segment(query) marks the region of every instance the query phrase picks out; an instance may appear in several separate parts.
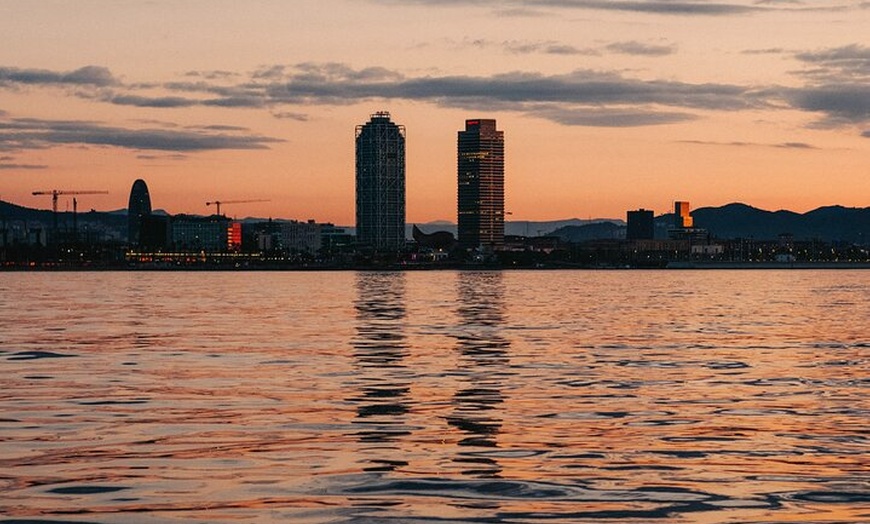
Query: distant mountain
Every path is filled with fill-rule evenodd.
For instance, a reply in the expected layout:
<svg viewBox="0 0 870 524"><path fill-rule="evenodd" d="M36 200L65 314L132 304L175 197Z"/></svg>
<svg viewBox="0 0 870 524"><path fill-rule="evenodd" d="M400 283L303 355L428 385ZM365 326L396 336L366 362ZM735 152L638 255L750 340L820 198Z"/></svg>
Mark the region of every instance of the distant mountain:
<svg viewBox="0 0 870 524"><path fill-rule="evenodd" d="M568 242L581 242L593 240L612 239L625 239L626 226L612 222L599 222L581 225L570 225L559 228L550 234L556 236L562 240Z"/></svg>
<svg viewBox="0 0 870 524"><path fill-rule="evenodd" d="M12 220L42 221L47 223L52 221L52 212L49 210L40 210L29 208L0 200L0 219ZM58 213L60 216L62 213Z"/></svg>
<svg viewBox="0 0 870 524"><path fill-rule="evenodd" d="M725 239L740 238L750 238L758 240L775 240L782 234L790 234L797 240L819 240L827 242L842 241L861 244L870 241L870 208L848 208L841 206L822 207L803 214L782 210L772 212L759 209L740 203L734 203L719 207L699 208L692 212L695 227L707 229L714 237Z"/></svg>
<svg viewBox="0 0 870 524"><path fill-rule="evenodd" d="M70 211L58 211L57 216L57 227L60 232L71 231L75 224L79 232L96 231L102 232L104 238L119 240L125 239L127 235L127 218L126 213L108 212L92 211L79 211L74 220L74 214ZM0 227L14 229L18 228L25 229L53 228L55 216L51 210L43 210L28 208L0 200Z"/></svg>
<svg viewBox="0 0 870 524"><path fill-rule="evenodd" d="M510 235L527 236L531 237L538 236L547 236L552 234L556 231L566 227L580 227L605 223L612 223L620 225L624 225L623 221L616 219L583 219L574 218L554 221L509 221L505 223L505 234Z"/></svg>
<svg viewBox="0 0 870 524"><path fill-rule="evenodd" d="M505 221L505 235L526 236L532 237L549 235L562 228L571 226L575 227L605 222L622 223L621 221L608 219L590 219L586 220L574 218L552 221ZM427 233L432 233L436 231L447 231L453 233L455 237L457 233L457 224L444 220L432 221L434 222L420 223L415 224L422 230ZM411 238L410 230L413 224L407 224L407 237Z"/></svg>

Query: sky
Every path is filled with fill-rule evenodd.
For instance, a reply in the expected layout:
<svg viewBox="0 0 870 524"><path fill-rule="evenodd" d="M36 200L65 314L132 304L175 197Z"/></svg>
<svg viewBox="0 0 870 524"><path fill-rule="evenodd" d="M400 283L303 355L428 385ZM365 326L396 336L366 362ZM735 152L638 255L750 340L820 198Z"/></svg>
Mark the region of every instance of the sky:
<svg viewBox="0 0 870 524"><path fill-rule="evenodd" d="M226 215L284 218L354 225L354 130L377 111L387 111L407 130L407 222L456 221L456 135L468 118L495 118L505 135L507 212L510 220L553 220L569 218L624 218L627 210L643 208L666 214L675 200L688 200L694 208L741 202L764 209L804 212L826 205L870 207L870 0L359 0L0 0L0 199L31 207L49 209L51 198L30 193L48 190L101 190L109 194L78 196L78 209L112 210L126 207L131 186L138 177L147 181L154 206L175 213L211 213L206 201L267 200L224 205ZM59 209L70 209L71 197L60 197Z"/></svg>

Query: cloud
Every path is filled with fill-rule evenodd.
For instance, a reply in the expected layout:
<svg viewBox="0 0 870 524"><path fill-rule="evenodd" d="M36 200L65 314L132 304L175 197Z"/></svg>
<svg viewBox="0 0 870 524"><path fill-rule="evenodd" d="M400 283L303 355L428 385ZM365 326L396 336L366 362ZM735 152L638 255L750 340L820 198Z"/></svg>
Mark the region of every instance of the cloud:
<svg viewBox="0 0 870 524"><path fill-rule="evenodd" d="M49 167L46 165L32 164L24 164L10 163L0 162L0 170L37 170L46 169Z"/></svg>
<svg viewBox="0 0 870 524"><path fill-rule="evenodd" d="M481 6L512 10L519 14L526 12L533 16L539 16L539 10L545 8L617 11L665 15L690 16L724 16L783 11L844 11L852 9L868 9L870 2L857 3L846 1L835 3L828 1L819 1L809 6L806 2L797 2L789 0L761 0L750 3L735 1L685 0L369 0L392 5L401 4L439 7L452 6Z"/></svg>
<svg viewBox="0 0 870 524"><path fill-rule="evenodd" d="M545 54L574 56L578 55L589 56L600 56L606 52L640 56L648 56L652 57L668 55L676 52L676 46L670 45L647 44L635 41L615 42L604 46L580 48L569 44L550 40L539 40L535 41L521 40L508 40L500 43L484 39L464 40L456 47L482 49L496 47L513 54ZM282 71L286 71L285 67Z"/></svg>
<svg viewBox="0 0 870 524"><path fill-rule="evenodd" d="M528 113L532 115L545 118L564 125L575 126L610 127L630 127L671 124L694 120L697 116L687 113L650 110L646 108L606 109L587 108L570 110L558 107L536 108Z"/></svg>
<svg viewBox="0 0 870 524"><path fill-rule="evenodd" d="M787 149L818 149L818 148L809 144L801 142L785 142L787 143L776 144L774 147L782 148Z"/></svg>
<svg viewBox="0 0 870 524"><path fill-rule="evenodd" d="M630 55L649 56L663 56L672 54L676 51L676 47L672 45L663 45L645 44L635 41L627 41L625 42L617 42L607 45L606 49L613 52Z"/></svg>
<svg viewBox="0 0 870 524"><path fill-rule="evenodd" d="M189 107L199 105L200 101L178 97L171 97L167 96L159 97L150 97L135 95L125 95L109 94L101 97L103 101L113 104L139 107L158 108L170 108Z"/></svg>
<svg viewBox="0 0 870 524"><path fill-rule="evenodd" d="M806 64L811 65L815 68L799 72L798 74L817 81L829 81L838 83L849 82L870 82L870 47L853 44L845 46L808 52L799 52L794 55L796 59Z"/></svg>
<svg viewBox="0 0 870 524"><path fill-rule="evenodd" d="M291 66L272 66L255 71L248 80L235 85L217 84L206 81L166 83L163 87L171 94L148 98L138 94L104 96L102 100L112 103L124 103L144 107L179 108L201 105L240 108L270 108L276 117L304 121L308 117L297 111L281 111L281 106L345 105L374 100L405 100L427 102L440 106L480 110L485 108L533 114L567 125L618 126L649 125L694 119L686 110L736 110L763 106L767 104L757 91L742 86L722 84L694 84L682 82L632 79L617 73L583 70L554 75L518 71L488 76L469 76L465 75L408 77L399 72L380 67L357 69L338 63L303 63ZM508 43L518 52L589 52L573 49L554 49L554 42ZM622 43L622 51L649 54L663 53L666 49L632 42ZM552 109L560 105L562 113ZM547 110L541 111L542 104L547 104ZM486 41L478 45L492 45Z"/></svg>
<svg viewBox="0 0 870 524"><path fill-rule="evenodd" d="M374 0L382 3L395 4L407 4L429 6L439 6L468 5L496 7L503 9L529 9L531 13L536 14L538 8L582 9L637 12L668 15L730 15L757 12L771 9L732 2L715 2L696 0L487 0Z"/></svg>
<svg viewBox="0 0 870 524"><path fill-rule="evenodd" d="M505 41L500 45L508 52L518 54L536 54L567 55L577 55L596 56L601 54L598 50L590 48L580 48L567 44L551 41Z"/></svg>
<svg viewBox="0 0 870 524"><path fill-rule="evenodd" d="M816 127L837 127L842 125L857 124L870 121L870 85L866 84L829 85L825 85L804 87L787 91L786 96L792 106L805 111L825 113L827 115L817 122Z"/></svg>
<svg viewBox="0 0 870 524"><path fill-rule="evenodd" d="M183 154L179 153L174 153L170 154L142 154L136 155L137 159L149 161L157 161L170 160L174 161L187 159L188 155Z"/></svg>
<svg viewBox="0 0 870 524"><path fill-rule="evenodd" d="M692 84L673 81L649 81L626 78L616 73L577 70L567 74L549 75L519 71L488 76L432 76L408 78L397 75L371 81L354 74L324 74L309 65L302 71L292 72L281 81L275 81L264 88L264 95L271 103L308 104L355 103L362 100L379 99L400 99L431 102L450 106L488 102L513 103L520 109L522 104L551 102L588 105L615 104L656 104L703 109L736 109L753 107L758 104L751 89L735 85L719 84Z"/></svg>
<svg viewBox="0 0 870 524"><path fill-rule="evenodd" d="M870 130L867 130L863 132L861 136L866 138L870 138Z"/></svg>
<svg viewBox="0 0 870 524"><path fill-rule="evenodd" d="M805 111L820 113L824 114L812 127L828 128L859 124L870 122L870 47L856 44L839 47L793 53L793 57L810 68L793 72L808 81L806 86L784 90L782 95L792 107Z"/></svg>
<svg viewBox="0 0 870 524"><path fill-rule="evenodd" d="M789 142L772 144L766 143L760 143L736 141L728 142L722 142L695 140L682 140L677 142L680 143L702 145L740 147L761 147L785 149L814 150L818 150L819 148L810 144L801 142Z"/></svg>
<svg viewBox="0 0 870 524"><path fill-rule="evenodd" d="M139 129L129 129L105 125L97 122L48 120L21 118L0 121L0 150L10 151L32 149L42 149L59 145L76 145L109 146L138 150L153 150L185 152L232 149L268 149L269 144L284 141L280 139L249 134L232 134L193 130Z"/></svg>
<svg viewBox="0 0 870 524"><path fill-rule="evenodd" d="M26 69L7 67L0 67L0 86L31 85L89 86L96 87L105 87L119 84L108 68L95 66L86 66L69 72L58 72L41 69Z"/></svg>
<svg viewBox="0 0 870 524"><path fill-rule="evenodd" d="M308 115L304 113L292 112L282 111L284 112L278 111L280 112L273 112L272 114L275 118L282 119L289 119L304 122L308 121L309 119Z"/></svg>
<svg viewBox="0 0 870 524"><path fill-rule="evenodd" d="M698 117L698 111L731 111L787 108L820 114L816 127L850 126L870 121L870 82L863 77L870 53L866 47L855 45L795 54L796 58L828 73L811 77L804 87L749 86L717 83L691 83L672 80L647 80L632 78L622 73L580 69L561 74L516 71L485 76L441 75L412 76L382 67L355 68L343 63L306 63L263 67L247 75L213 75L213 80L201 75L192 81L178 81L161 84L117 84L94 91L77 90L69 94L95 101L142 108L181 109L200 106L268 109L273 116L306 122L308 115L297 109L306 106L348 105L371 101L396 100L423 102L438 106L474 110L498 110L538 116L564 125L613 126L636 126L678 122ZM86 123L74 133L71 128L42 130L43 140L35 128L21 136L5 128L0 150L12 149L18 136L29 147L66 140L143 149L192 150L268 147L271 139L235 129L186 130L170 136L168 130L117 129L117 133L96 133L93 137L83 133L93 123ZM485 46L500 45L519 53L590 53L598 50L578 49L551 41L511 41L498 44L483 40L463 44ZM601 49L652 57L674 52L674 46L627 41L608 44ZM43 77L66 77L85 78L89 75L43 72ZM19 122L0 115L0 121ZM104 78L114 78L107 70Z"/></svg>
<svg viewBox="0 0 870 524"><path fill-rule="evenodd" d="M783 48L766 48L764 49L751 49L742 51L742 54L752 55L775 54L782 54L788 52Z"/></svg>
<svg viewBox="0 0 870 524"><path fill-rule="evenodd" d="M759 8L731 2L689 1L665 0L639 0L633 1L609 0L527 0L527 3L544 6L557 7L639 12L672 15L721 15L740 14L758 11Z"/></svg>

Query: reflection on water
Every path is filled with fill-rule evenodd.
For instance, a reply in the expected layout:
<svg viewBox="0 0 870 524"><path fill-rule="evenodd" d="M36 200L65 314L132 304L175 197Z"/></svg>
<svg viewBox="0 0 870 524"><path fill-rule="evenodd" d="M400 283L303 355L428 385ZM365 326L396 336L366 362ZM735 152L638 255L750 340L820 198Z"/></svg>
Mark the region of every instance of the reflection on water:
<svg viewBox="0 0 870 524"><path fill-rule="evenodd" d="M448 419L448 423L468 435L457 444L471 449L461 452L454 460L467 465L466 474L481 477L496 477L501 470L496 458L480 453L479 448L494 448L498 446L497 438L502 425L500 410L504 401L503 392L506 375L504 371L509 366L508 351L510 343L503 334L504 324L504 291L503 274L499 272L462 272L457 277L457 324L454 332L460 357L457 361L458 367L453 373L461 378L462 385L453 396L454 410Z"/></svg>
<svg viewBox="0 0 870 524"><path fill-rule="evenodd" d="M185 522L414 522L505 523L642 522L870 522L870 407L867 400L870 372L870 271L654 271L432 272L192 273L2 273L0 283L0 523L90 522L102 524Z"/></svg>
<svg viewBox="0 0 870 524"><path fill-rule="evenodd" d="M364 461L370 464L363 469L367 471L388 471L408 464L399 458L398 447L391 442L410 434L404 416L408 413L411 379L404 361L409 352L404 325L406 316L405 295L405 274L400 272L357 273L356 282L357 297L354 304L355 309L356 335L353 340L354 356L360 368L355 377L356 396L347 400L357 405L357 419L353 422L361 428L356 434L362 443L366 443Z"/></svg>

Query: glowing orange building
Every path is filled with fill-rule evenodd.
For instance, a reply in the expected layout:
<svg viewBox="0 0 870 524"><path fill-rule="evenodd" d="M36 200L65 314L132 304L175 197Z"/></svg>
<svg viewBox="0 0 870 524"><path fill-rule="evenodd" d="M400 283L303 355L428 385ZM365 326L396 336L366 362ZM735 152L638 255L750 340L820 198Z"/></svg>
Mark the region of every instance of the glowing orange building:
<svg viewBox="0 0 870 524"><path fill-rule="evenodd" d="M693 227L693 219L690 213L690 203L685 201L676 201L674 209L674 220L675 218L674 227L681 229L688 229Z"/></svg>

